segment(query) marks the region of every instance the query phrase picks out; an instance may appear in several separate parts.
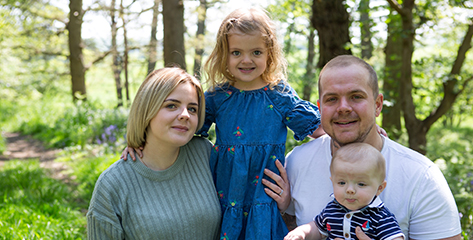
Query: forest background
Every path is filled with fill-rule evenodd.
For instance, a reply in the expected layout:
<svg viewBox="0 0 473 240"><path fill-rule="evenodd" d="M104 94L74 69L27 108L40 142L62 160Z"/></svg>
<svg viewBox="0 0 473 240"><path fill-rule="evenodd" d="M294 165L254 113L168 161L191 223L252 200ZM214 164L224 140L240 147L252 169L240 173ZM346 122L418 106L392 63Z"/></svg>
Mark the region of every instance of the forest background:
<svg viewBox="0 0 473 240"><path fill-rule="evenodd" d="M455 197L459 211L465 240L473 235L473 131L472 104L473 54L470 49L473 33L473 2L460 0L268 0L264 1L248 0L185 0L0 0L0 122L1 126L0 153L6 150L5 132L14 132L34 136L48 147L60 150L56 161L67 165L66 179L56 179L46 170L40 167L39 160L10 160L0 167L0 239L86 239L85 215L96 180L102 171L118 159L121 150L125 145L125 133L128 109L136 91L150 70L176 63L205 82L205 76L200 75L199 70L215 43L215 36L221 21L228 13L239 7L260 6L267 9L277 24L280 39L289 63L288 80L302 98L316 103L318 95L316 85L318 73L325 63L338 54L352 54L363 58L374 66L379 75L381 90L385 97L385 105L378 124L388 131L389 137L428 156L441 168ZM288 136L287 147L288 151L301 143Z"/></svg>

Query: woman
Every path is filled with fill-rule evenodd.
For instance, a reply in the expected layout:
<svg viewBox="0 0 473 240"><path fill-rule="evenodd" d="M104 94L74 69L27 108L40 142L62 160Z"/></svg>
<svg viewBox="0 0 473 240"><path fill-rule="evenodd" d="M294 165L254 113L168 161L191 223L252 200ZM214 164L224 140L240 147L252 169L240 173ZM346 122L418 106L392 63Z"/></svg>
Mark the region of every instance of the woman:
<svg viewBox="0 0 473 240"><path fill-rule="evenodd" d="M208 161L210 155L211 143L207 140L193 135L202 125L204 120L205 106L202 88L196 79L180 68L165 68L152 72L141 85L131 107L127 130L127 144L135 148L143 146L143 157L136 161L117 161L101 174L96 184L87 215L89 239L218 239L221 216L220 208L210 171Z"/></svg>

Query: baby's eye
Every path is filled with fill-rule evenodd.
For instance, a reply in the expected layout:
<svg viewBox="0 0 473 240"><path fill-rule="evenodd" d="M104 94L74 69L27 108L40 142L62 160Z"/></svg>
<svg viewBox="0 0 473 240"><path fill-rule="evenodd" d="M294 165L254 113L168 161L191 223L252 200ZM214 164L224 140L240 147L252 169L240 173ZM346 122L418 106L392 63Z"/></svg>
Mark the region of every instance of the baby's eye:
<svg viewBox="0 0 473 240"><path fill-rule="evenodd" d="M362 187L366 186L366 184L364 183L358 183L359 186Z"/></svg>
<svg viewBox="0 0 473 240"><path fill-rule="evenodd" d="M345 183L344 181L340 181L339 180L338 185L342 186L346 184Z"/></svg>
<svg viewBox="0 0 473 240"><path fill-rule="evenodd" d="M258 51L254 51L253 54L256 56L258 56L262 54L262 52L257 50Z"/></svg>
<svg viewBox="0 0 473 240"><path fill-rule="evenodd" d="M241 53L238 51L234 51L230 53L235 56L240 56Z"/></svg>

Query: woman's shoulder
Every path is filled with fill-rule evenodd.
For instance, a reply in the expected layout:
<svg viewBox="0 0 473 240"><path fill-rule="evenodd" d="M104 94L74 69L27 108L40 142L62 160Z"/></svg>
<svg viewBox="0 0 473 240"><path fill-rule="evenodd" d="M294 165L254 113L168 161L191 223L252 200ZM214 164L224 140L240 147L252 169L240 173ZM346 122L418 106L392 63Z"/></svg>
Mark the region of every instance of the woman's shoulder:
<svg viewBox="0 0 473 240"><path fill-rule="evenodd" d="M189 142L187 145L191 148L203 149L206 150L211 148L213 144L206 138L199 136L194 136Z"/></svg>

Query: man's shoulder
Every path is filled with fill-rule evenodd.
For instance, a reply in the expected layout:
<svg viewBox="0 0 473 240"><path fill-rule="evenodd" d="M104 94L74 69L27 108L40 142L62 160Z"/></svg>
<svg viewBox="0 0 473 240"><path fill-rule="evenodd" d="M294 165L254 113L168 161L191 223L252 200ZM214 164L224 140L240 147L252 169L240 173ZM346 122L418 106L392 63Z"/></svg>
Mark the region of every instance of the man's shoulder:
<svg viewBox="0 0 473 240"><path fill-rule="evenodd" d="M430 159L418 152L400 144L390 139L385 138L385 144L381 152L386 159L386 161L390 161L392 159L397 162L408 161L413 164L416 163L420 165L425 167L430 166L434 164Z"/></svg>
<svg viewBox="0 0 473 240"><path fill-rule="evenodd" d="M327 134L325 134L320 137L312 140L299 146L296 146L288 155L288 159L291 155L306 154L316 154L323 150L327 150L326 149L328 145L329 148L331 139Z"/></svg>

